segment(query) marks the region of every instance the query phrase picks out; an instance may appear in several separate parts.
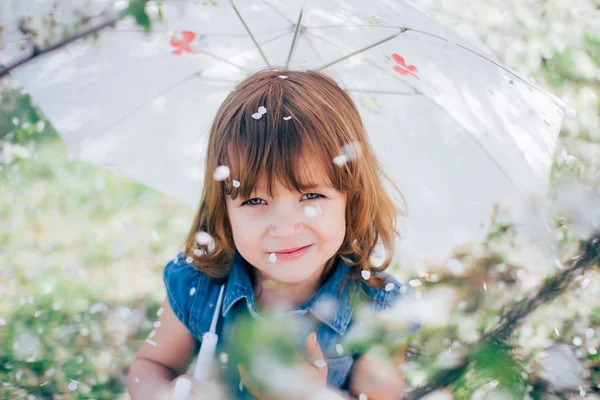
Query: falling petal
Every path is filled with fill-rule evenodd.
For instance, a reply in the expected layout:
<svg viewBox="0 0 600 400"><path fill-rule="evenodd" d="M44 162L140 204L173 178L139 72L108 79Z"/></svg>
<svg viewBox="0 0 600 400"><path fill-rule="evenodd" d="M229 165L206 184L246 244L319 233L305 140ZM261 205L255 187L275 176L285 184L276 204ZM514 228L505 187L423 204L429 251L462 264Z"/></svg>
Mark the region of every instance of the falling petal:
<svg viewBox="0 0 600 400"><path fill-rule="evenodd" d="M304 207L304 213L307 217L312 218L314 218L320 215L322 211L320 207L318 205L316 206L309 205L309 206Z"/></svg>
<svg viewBox="0 0 600 400"><path fill-rule="evenodd" d="M364 393L360 393L358 399L361 400L368 400L368 396Z"/></svg>
<svg viewBox="0 0 600 400"><path fill-rule="evenodd" d="M371 274L371 272L367 270L363 270L362 272L361 270L361 275L364 280L368 280L370 278Z"/></svg>
<svg viewBox="0 0 600 400"><path fill-rule="evenodd" d="M495 380L493 380L489 382L489 385L493 387L496 387L499 383L499 381Z"/></svg>
<svg viewBox="0 0 600 400"><path fill-rule="evenodd" d="M291 119L293 117L289 116L283 117L284 121L285 119L286 121Z"/></svg>
<svg viewBox="0 0 600 400"><path fill-rule="evenodd" d="M194 249L193 252L197 257L201 257L205 255L207 255L206 254L205 250L201 249Z"/></svg>
<svg viewBox="0 0 600 400"><path fill-rule="evenodd" d="M72 391L76 390L78 388L78 384L79 382L72 380L71 381L68 386L68 389Z"/></svg>
<svg viewBox="0 0 600 400"><path fill-rule="evenodd" d="M228 353L222 352L219 356L220 361L224 364L227 364L229 359L228 357Z"/></svg>
<svg viewBox="0 0 600 400"><path fill-rule="evenodd" d="M195 294L196 292L196 288L194 287L193 286L190 290L189 295L191 296Z"/></svg>
<svg viewBox="0 0 600 400"><path fill-rule="evenodd" d="M147 339L146 342L151 345L155 347L157 346L157 343L153 340Z"/></svg>
<svg viewBox="0 0 600 400"><path fill-rule="evenodd" d="M271 253L269 256L269 260L271 263L275 263L277 260L277 258L276 253Z"/></svg>
<svg viewBox="0 0 600 400"><path fill-rule="evenodd" d="M235 188L239 188L241 184L239 181L235 180L234 181L233 179L232 184Z"/></svg>
<svg viewBox="0 0 600 400"><path fill-rule="evenodd" d="M487 290L487 286L485 281L483 284L483 287L486 292Z"/></svg>
<svg viewBox="0 0 600 400"><path fill-rule="evenodd" d="M37 122L36 126L36 130L39 134L40 133L45 129L45 121L41 120Z"/></svg>
<svg viewBox="0 0 600 400"><path fill-rule="evenodd" d="M342 355L344 350L342 344L338 344L340 343L336 344L336 351L338 355Z"/></svg>
<svg viewBox="0 0 600 400"><path fill-rule="evenodd" d="M391 283L386 284L385 289L386 292L388 292L394 289L395 286L394 283L390 282Z"/></svg>
<svg viewBox="0 0 600 400"><path fill-rule="evenodd" d="M327 365L327 363L323 360L315 360L314 363L317 367L321 368Z"/></svg>
<svg viewBox="0 0 600 400"><path fill-rule="evenodd" d="M559 330L556 328L554 330L556 335L559 336L560 336Z"/></svg>
<svg viewBox="0 0 600 400"><path fill-rule="evenodd" d="M289 77L286 75L279 75L279 78L283 79L287 79Z"/></svg>
<svg viewBox="0 0 600 400"><path fill-rule="evenodd" d="M230 168L224 165L220 165L222 166L217 167L214 172L213 174L213 178L218 181L222 181L228 178L230 174Z"/></svg>
<svg viewBox="0 0 600 400"><path fill-rule="evenodd" d="M212 236L206 232L204 231L200 231L196 233L195 238L196 241L198 245L206 245L206 246L210 245L213 241L214 240Z"/></svg>
<svg viewBox="0 0 600 400"><path fill-rule="evenodd" d="M259 113L255 113L251 115L253 116L252 117L257 120L260 120L258 119L262 118L263 114Z"/></svg>
<svg viewBox="0 0 600 400"><path fill-rule="evenodd" d="M258 112L262 114L264 114L268 111L267 110L264 106L260 106L258 109Z"/></svg>
<svg viewBox="0 0 600 400"><path fill-rule="evenodd" d="M193 262L193 258L191 257L187 257L186 260L187 263L190 264Z"/></svg>
<svg viewBox="0 0 600 400"><path fill-rule="evenodd" d="M334 157L333 161L336 165L341 166L342 166L348 161L348 157L346 155L342 154L335 157Z"/></svg>

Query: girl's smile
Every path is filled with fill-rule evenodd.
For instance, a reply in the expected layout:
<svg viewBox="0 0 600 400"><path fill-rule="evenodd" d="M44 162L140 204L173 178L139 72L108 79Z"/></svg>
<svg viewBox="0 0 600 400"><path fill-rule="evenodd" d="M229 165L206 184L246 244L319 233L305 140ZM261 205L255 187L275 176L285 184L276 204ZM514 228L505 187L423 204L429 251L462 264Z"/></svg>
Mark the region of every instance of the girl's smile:
<svg viewBox="0 0 600 400"><path fill-rule="evenodd" d="M288 249L281 251L271 252L276 255L276 260L281 261L290 260L298 258L305 254L312 246L312 244L306 246L294 248L295 249Z"/></svg>

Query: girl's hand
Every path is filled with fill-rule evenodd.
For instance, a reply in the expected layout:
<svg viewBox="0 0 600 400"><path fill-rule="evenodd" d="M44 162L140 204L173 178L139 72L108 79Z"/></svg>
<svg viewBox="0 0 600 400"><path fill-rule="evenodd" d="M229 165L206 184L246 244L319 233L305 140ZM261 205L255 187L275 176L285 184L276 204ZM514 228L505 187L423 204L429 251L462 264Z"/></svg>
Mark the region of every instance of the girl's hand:
<svg viewBox="0 0 600 400"><path fill-rule="evenodd" d="M396 400L401 399L404 379L402 371L398 368L404 359L404 353L406 342L400 344L398 353L391 359L387 357L380 357L374 352L367 352L357 359L353 367L350 379L350 390L357 396L364 393L369 400Z"/></svg>
<svg viewBox="0 0 600 400"><path fill-rule="evenodd" d="M288 393L275 395L263 392L255 385L246 368L240 364L238 368L242 382L247 390L249 390L257 399L262 400L298 399L305 399L310 398L312 394L326 390L326 386L328 373L328 367L324 361L324 356L314 332L307 336L305 344L306 350L306 355L305 362L301 361L300 369L308 378L305 386L305 390L300 393Z"/></svg>
<svg viewBox="0 0 600 400"><path fill-rule="evenodd" d="M202 383L189 375L181 375L170 383L164 392L159 396L160 400L166 400L179 399L182 397L173 397L174 393L174 390L178 380L183 379L188 379L191 383L191 390L187 399L188 400L225 400L226 398L225 394L222 388L215 382Z"/></svg>

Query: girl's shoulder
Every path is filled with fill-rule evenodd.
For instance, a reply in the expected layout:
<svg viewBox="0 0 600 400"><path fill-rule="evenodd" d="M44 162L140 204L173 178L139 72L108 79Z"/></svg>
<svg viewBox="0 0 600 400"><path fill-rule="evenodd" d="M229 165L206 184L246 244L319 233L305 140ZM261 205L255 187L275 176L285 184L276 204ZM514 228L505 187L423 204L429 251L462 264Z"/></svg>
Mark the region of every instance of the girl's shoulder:
<svg viewBox="0 0 600 400"><path fill-rule="evenodd" d="M373 301L373 306L376 312L379 311L383 311L397 305L401 307L400 300L409 299L413 300L418 299L417 292L409 286L398 281L395 277L384 271L374 273L385 278L385 285L381 288L372 287L363 282L363 288L365 292ZM407 336L412 334L419 330L422 325L417 321L412 321L409 325L407 331L401 336ZM406 304L412 304L409 300Z"/></svg>
<svg viewBox="0 0 600 400"><path fill-rule="evenodd" d="M362 287L367 296L372 299L376 310L382 310L390 307L400 298L405 295L414 295L414 291L408 286L398 281L395 277L384 271L380 272L373 272L374 275L383 277L385 283L382 288L378 288L368 285L364 282L362 282Z"/></svg>
<svg viewBox="0 0 600 400"><path fill-rule="evenodd" d="M174 313L178 318L188 329L193 336L200 340L210 323L214 309L220 286L209 278L201 271L197 269L185 259L184 254L181 252L174 258L167 263L163 271L163 279L165 286L169 303Z"/></svg>

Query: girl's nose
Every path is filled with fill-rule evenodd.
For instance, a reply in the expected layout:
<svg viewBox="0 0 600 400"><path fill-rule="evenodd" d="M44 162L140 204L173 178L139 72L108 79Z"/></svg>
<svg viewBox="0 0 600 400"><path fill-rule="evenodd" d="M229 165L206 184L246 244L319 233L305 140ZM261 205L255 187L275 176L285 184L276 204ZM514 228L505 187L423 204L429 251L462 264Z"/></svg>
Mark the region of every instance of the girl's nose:
<svg viewBox="0 0 600 400"><path fill-rule="evenodd" d="M273 214L271 217L271 222L269 225L269 234L274 237L290 237L296 235L301 232L303 221L303 214L301 210L292 210L288 208L286 210L282 210Z"/></svg>

